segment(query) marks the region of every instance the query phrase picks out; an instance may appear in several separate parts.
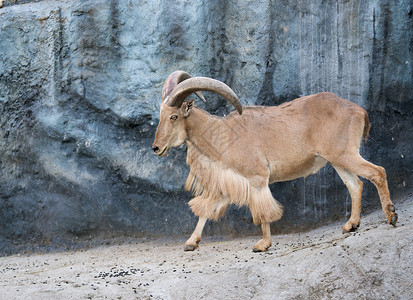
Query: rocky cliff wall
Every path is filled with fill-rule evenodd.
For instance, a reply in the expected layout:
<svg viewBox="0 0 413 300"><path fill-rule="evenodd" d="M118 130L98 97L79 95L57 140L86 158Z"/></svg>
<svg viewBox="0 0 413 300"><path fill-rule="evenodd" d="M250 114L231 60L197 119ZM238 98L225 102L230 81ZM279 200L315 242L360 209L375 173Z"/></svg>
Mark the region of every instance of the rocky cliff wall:
<svg viewBox="0 0 413 300"><path fill-rule="evenodd" d="M401 197L413 188L413 135L412 131L413 87L412 64L413 38L412 1L302 1L298 0L236 1L11 1L5 0L0 13L0 251L9 253L25 249L31 244L56 247L74 245L78 239L124 234L138 236L164 236L189 234L197 221L186 205L191 195L182 189L187 173L184 148L173 150L164 158L155 157L150 148L156 130L162 85L168 74L180 68L195 76L208 76L224 81L233 88L244 104L275 105L300 96L323 91L331 91L364 107L369 113L372 127L369 140L362 148L362 154L371 161L386 168L393 198ZM274 195L286 208L284 218L272 226L275 232L306 228L349 215L351 202L347 190L331 167L325 167L317 175L271 186ZM207 224L206 234L250 234L258 232L247 209L230 209L220 222ZM206 93L208 104L197 103L213 114L227 114L232 108L215 95ZM363 208L380 209L377 191L369 182L365 186Z"/></svg>

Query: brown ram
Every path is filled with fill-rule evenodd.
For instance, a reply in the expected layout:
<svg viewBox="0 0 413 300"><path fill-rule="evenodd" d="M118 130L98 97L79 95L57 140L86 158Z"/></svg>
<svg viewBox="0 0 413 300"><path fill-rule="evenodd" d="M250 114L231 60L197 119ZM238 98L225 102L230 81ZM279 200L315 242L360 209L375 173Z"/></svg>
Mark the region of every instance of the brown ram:
<svg viewBox="0 0 413 300"><path fill-rule="evenodd" d="M396 226L397 218L394 206L390 199L385 170L367 161L360 156L359 149L363 137L367 138L369 130L369 120L366 111L359 106L330 93L321 93L304 97L276 106L265 107L259 106L243 107L235 93L224 83L210 78L200 77L191 78L188 74L182 71L176 71L168 77L163 88L160 112L160 120L152 149L159 156L165 156L169 149L183 144L187 145L187 163L191 169L186 184L186 189L192 190L195 196L189 203L192 210L199 218L195 231L185 244L185 251L197 249L205 223L209 219L216 220L223 215L228 205L233 204L249 207L255 224L261 224L263 237L254 247L252 251L266 251L271 245L270 223L279 220L283 213L283 207L273 198L268 185L274 182L284 181L315 174L328 162L333 166L349 190L352 201L351 217L342 229L347 232L357 229L360 223L361 199L363 184L358 176L366 178L376 186L380 197L382 208L389 224ZM194 100L185 100L190 94L195 93L204 101L201 91L210 91L218 93L230 102L238 110L222 118L211 115L194 105Z"/></svg>

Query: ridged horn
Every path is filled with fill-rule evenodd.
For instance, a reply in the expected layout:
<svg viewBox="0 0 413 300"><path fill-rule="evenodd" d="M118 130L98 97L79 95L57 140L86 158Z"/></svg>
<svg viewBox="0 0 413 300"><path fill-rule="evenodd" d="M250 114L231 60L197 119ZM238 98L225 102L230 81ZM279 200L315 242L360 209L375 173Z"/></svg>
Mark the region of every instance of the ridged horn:
<svg viewBox="0 0 413 300"><path fill-rule="evenodd" d="M166 80L165 81L162 92L162 103L164 103L168 102L168 97L176 86L183 81L192 77L189 74L184 71L179 70L170 74ZM201 100L205 102L205 99L200 91L195 92L195 93Z"/></svg>
<svg viewBox="0 0 413 300"><path fill-rule="evenodd" d="M237 96L231 88L224 83L220 81L211 78L203 77L192 77L194 78L189 78L179 83L172 91L169 95L167 102L168 106L180 107L182 103L185 99L189 95L198 91L207 91L214 92L220 95L230 102L233 105L240 115L242 114L242 106L240 101Z"/></svg>

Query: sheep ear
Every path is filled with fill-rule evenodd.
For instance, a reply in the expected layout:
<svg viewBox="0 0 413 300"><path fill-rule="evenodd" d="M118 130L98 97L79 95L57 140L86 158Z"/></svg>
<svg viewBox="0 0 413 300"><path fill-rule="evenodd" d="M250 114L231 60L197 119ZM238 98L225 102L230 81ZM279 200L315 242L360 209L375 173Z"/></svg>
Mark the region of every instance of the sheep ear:
<svg viewBox="0 0 413 300"><path fill-rule="evenodd" d="M184 117L188 117L192 108L194 104L194 100L190 99L192 100L184 101L182 104L180 109L181 113Z"/></svg>

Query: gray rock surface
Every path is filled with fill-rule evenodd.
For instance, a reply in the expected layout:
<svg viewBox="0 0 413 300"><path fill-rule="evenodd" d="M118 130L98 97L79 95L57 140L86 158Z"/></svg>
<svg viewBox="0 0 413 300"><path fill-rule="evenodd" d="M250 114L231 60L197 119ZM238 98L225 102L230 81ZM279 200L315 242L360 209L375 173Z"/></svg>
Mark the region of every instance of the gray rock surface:
<svg viewBox="0 0 413 300"><path fill-rule="evenodd" d="M363 155L371 161L386 168L391 192L395 199L406 195L413 187L413 147L412 120L413 116L412 3L406 0L386 1L250 1L6 1L0 11L0 250L6 254L27 249L31 244L46 247L72 246L89 237L114 235L161 236L189 234L196 221L186 204L191 195L182 189L187 173L184 148L173 150L163 159L153 156L150 147L156 130L162 85L168 74L180 68L195 76L208 76L224 81L233 88L244 104L275 105L300 96L323 91L331 91L368 109L372 126L369 140L362 148ZM349 215L350 199L344 186L331 167L326 167L314 176L271 186L274 196L287 208L284 218L273 226L273 231L283 232L310 227ZM206 230L209 234L241 235L259 232L247 210L231 209L219 223L208 223ZM197 103L212 113L223 116L233 108L215 95L206 93L208 104ZM367 209L380 208L377 193L372 184L366 184L363 205Z"/></svg>

